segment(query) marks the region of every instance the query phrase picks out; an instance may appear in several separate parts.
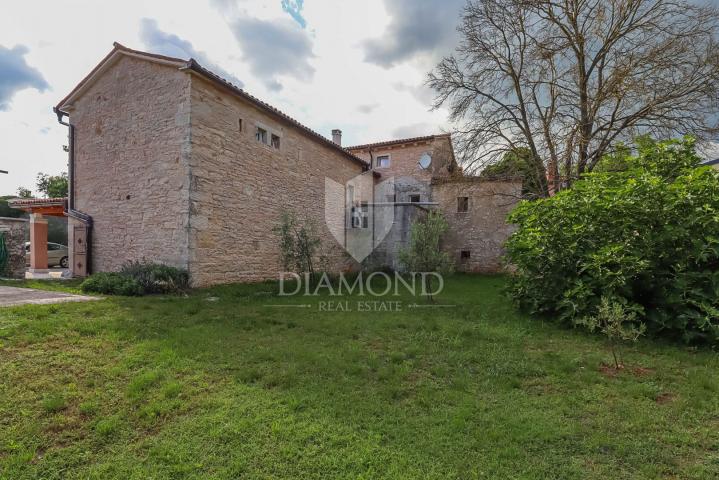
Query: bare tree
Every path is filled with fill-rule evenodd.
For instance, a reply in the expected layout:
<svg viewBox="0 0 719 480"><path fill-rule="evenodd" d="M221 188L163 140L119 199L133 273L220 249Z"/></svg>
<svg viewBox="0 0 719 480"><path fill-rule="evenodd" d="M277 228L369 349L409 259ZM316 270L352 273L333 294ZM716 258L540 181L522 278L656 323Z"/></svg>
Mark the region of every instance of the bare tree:
<svg viewBox="0 0 719 480"><path fill-rule="evenodd" d="M719 131L719 49L716 42L719 29L719 9L679 0L470 0L465 8L459 29L462 39L454 55L446 58L429 75L428 84L436 90L435 108L445 105L451 110L450 120L456 123L457 149L466 168L479 169L498 160L507 151L525 148L529 150L538 177L551 179L544 194L568 185L581 174L592 170L600 159L619 142L627 142L640 133L659 137L692 134L701 139L713 138Z"/></svg>

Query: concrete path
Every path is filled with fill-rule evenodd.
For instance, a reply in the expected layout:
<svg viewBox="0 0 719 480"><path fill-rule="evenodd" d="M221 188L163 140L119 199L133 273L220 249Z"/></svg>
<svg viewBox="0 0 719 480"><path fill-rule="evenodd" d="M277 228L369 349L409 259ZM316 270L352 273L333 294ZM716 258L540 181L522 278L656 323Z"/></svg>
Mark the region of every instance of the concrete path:
<svg viewBox="0 0 719 480"><path fill-rule="evenodd" d="M100 299L100 297L96 297L77 295L61 292L57 292L15 287L0 286L0 307L13 306L27 304L50 304L68 302L90 301Z"/></svg>

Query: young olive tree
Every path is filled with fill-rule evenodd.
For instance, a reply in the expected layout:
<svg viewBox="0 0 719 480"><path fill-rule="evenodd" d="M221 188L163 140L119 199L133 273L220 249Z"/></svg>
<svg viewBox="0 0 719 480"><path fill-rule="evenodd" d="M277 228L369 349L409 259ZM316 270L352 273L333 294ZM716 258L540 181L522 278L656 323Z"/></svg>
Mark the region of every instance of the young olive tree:
<svg viewBox="0 0 719 480"><path fill-rule="evenodd" d="M637 312L627 307L621 302L606 297L602 297L596 314L582 319L576 323L584 326L591 332L598 331L607 337L610 347L614 362L615 369L620 369L624 366L623 361L619 347L619 343L624 342L636 342L640 336L646 332L646 324L642 322L637 322Z"/></svg>
<svg viewBox="0 0 719 480"><path fill-rule="evenodd" d="M636 135L647 134L659 139L691 134L703 141L715 139L718 133L719 87L719 9L709 3L675 0L470 0L464 9L459 29L461 40L454 54L446 58L429 74L428 85L436 91L435 107L449 107L450 119L458 124L454 137L464 167L478 169L500 160L506 152L525 148L536 178L550 179L542 185L543 195L568 187L585 172L590 172L618 142L630 142Z"/></svg>
<svg viewBox="0 0 719 480"><path fill-rule="evenodd" d="M279 238L282 262L285 269L300 274L305 273L309 274L310 280L314 280L317 267L321 269L325 268L326 259L321 252L321 243L315 223L306 218L302 221L292 212L283 212L280 219L280 223L273 229Z"/></svg>
<svg viewBox="0 0 719 480"><path fill-rule="evenodd" d="M430 210L424 219L414 222L411 227L408 248L400 250L400 261L411 274L421 273L450 273L453 269L453 263L448 253L441 250L441 238L448 229L448 225L441 212L434 210ZM430 275L423 275L424 283L424 289L430 301L434 301L432 294L432 281Z"/></svg>

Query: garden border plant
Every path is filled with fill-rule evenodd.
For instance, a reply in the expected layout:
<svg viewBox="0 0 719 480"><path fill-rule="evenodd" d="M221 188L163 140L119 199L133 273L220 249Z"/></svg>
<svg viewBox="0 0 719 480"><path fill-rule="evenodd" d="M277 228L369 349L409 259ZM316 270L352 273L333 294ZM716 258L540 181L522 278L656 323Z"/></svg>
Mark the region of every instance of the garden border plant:
<svg viewBox="0 0 719 480"><path fill-rule="evenodd" d="M98 272L87 278L80 286L82 292L129 296L137 296L149 294L157 294L176 293L189 289L190 279L187 270L159 263L143 261L131 261L124 264L119 272Z"/></svg>
<svg viewBox="0 0 719 480"><path fill-rule="evenodd" d="M573 325L587 325L587 319L599 314L602 296L620 303L626 311L636 312L635 327L644 322L648 333L665 335L691 343L719 344L719 173L707 167L700 167L692 138L657 142L639 137L633 149L621 147L611 159L612 167L586 175L571 188L547 199L522 203L509 215L509 221L519 227L506 243L507 259L517 269L511 279L510 293L517 303L532 313L552 315Z"/></svg>

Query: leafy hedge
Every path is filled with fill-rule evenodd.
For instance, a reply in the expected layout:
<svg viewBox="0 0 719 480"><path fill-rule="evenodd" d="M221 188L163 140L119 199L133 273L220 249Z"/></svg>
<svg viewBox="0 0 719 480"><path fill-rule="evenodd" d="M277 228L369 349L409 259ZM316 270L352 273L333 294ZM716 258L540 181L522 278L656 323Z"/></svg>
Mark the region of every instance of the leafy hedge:
<svg viewBox="0 0 719 480"><path fill-rule="evenodd" d="M158 263L136 261L125 264L119 272L100 272L92 275L81 284L81 288L84 292L131 296L135 296L156 293L171 293L181 291L189 288L189 276L186 270Z"/></svg>
<svg viewBox="0 0 719 480"><path fill-rule="evenodd" d="M635 156L625 149L611 163L622 167L587 175L568 189L548 199L521 203L508 218L519 227L507 243L507 258L517 268L510 287L511 294L518 303L532 312L557 315L562 320L576 324L597 313L602 296L640 313L637 319L645 322L650 332L679 336L687 343L705 342L719 343L719 173L707 167L699 167L692 140L656 142L643 139L637 141Z"/></svg>

